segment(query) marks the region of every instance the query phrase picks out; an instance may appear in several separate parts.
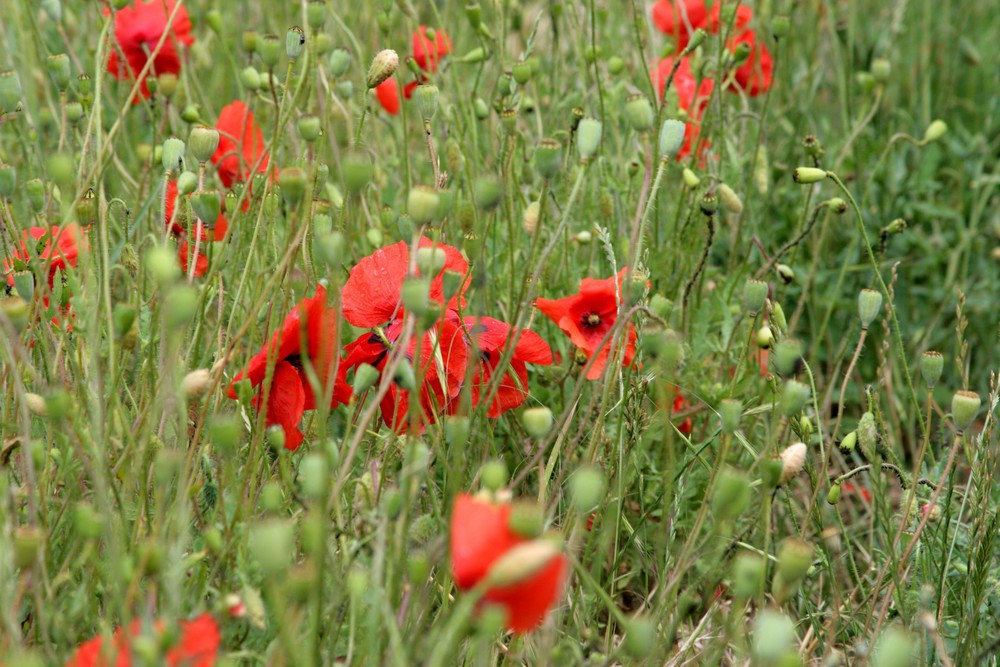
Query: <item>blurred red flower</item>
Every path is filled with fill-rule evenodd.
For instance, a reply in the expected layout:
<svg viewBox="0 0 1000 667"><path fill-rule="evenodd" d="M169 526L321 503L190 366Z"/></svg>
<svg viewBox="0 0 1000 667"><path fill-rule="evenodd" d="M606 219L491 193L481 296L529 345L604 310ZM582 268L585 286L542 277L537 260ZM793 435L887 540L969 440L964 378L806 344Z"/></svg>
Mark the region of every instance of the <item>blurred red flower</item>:
<svg viewBox="0 0 1000 667"><path fill-rule="evenodd" d="M597 355L586 376L589 381L600 377L606 365L611 346L610 341L598 349L604 336L617 320L619 306L618 295L625 270L624 268L615 276L601 280L586 278L581 281L578 293L558 300L538 298L535 305L543 313L559 326L577 347L585 352L588 358ZM625 354L622 362L624 366L630 365L635 354L636 336L634 324L628 323L627 328Z"/></svg>
<svg viewBox="0 0 1000 667"><path fill-rule="evenodd" d="M216 622L207 612L191 621L181 621L180 626L181 635L178 643L167 652L165 664L171 667L212 667L216 662L218 650L221 640L220 632ZM133 663L130 645L130 639L143 633L140 621L135 621L130 625L127 635L120 627L114 634L112 647L105 648L103 637L97 636L83 643L67 662L65 667L131 667ZM157 621L153 628L158 635L163 633L163 622ZM111 663L105 658L114 658Z"/></svg>
<svg viewBox="0 0 1000 667"><path fill-rule="evenodd" d="M530 540L512 531L510 527L511 504L498 504L462 493L455 500L450 529L452 572L457 588L464 590L473 588L488 575L493 565L513 548ZM509 586L490 588L484 596L484 602L499 605L507 611L507 626L516 633L526 633L538 627L561 594L567 578L569 562L565 555L558 554L536 572L522 581Z"/></svg>
<svg viewBox="0 0 1000 667"><path fill-rule="evenodd" d="M87 231L76 224L69 224L64 227L55 226L47 227L32 227L22 232L20 248L3 261L3 266L8 286L14 286L14 259L27 264L30 259L37 257L43 264L48 266L48 280L50 289L54 286L55 276L66 267L76 267L80 245L85 245L84 232Z"/></svg>
<svg viewBox="0 0 1000 667"><path fill-rule="evenodd" d="M653 22L660 31L673 38L678 52L684 49L690 40L691 33L696 29L704 24L707 12L704 0L681 0L675 3L668 0L658 0L652 9Z"/></svg>
<svg viewBox="0 0 1000 667"><path fill-rule="evenodd" d="M215 128L220 132L219 144L210 161L216 165L219 176L226 188L231 188L234 182L247 180L255 168L257 172L266 172L269 160L261 130L255 123L254 114L243 101L238 100L222 108Z"/></svg>
<svg viewBox="0 0 1000 667"><path fill-rule="evenodd" d="M726 42L726 48L734 53L738 46L745 43L750 47L748 59L734 72L733 80L728 88L736 93L742 91L751 96L756 96L768 90L772 81L774 63L772 55L766 45L758 41L756 33L748 27L753 17L752 8L741 4L737 9L733 22L733 30ZM708 14L707 29L714 34L718 34L722 25L719 8L721 3L717 3Z"/></svg>
<svg viewBox="0 0 1000 667"><path fill-rule="evenodd" d="M681 393L675 388L672 408L672 412L675 413L679 412L690 406L689 403ZM677 427L680 432L685 435L690 435L692 428L692 421L690 417L683 420Z"/></svg>
<svg viewBox="0 0 1000 667"><path fill-rule="evenodd" d="M714 83L713 79L702 79L699 84L692 72L689 57L682 57L670 87L677 95L679 109L687 112L685 141L678 155L678 160L691 153L697 145L700 132L700 122L705 108L713 91ZM651 77L660 97L664 96L666 82L675 63L675 57L667 57L660 60L655 67L651 69ZM706 142L698 149L700 150L707 146Z"/></svg>
<svg viewBox="0 0 1000 667"><path fill-rule="evenodd" d="M188 273L189 244L193 244L198 232L196 222L190 222L188 226L186 240L181 239L185 234L185 227L184 223L189 221L178 217L175 213L178 194L178 188L176 179L171 179L166 182L165 205L165 224L170 234L179 239L178 256L183 272ZM199 245L203 248L208 241L223 241L229 226L224 213L220 213L216 220L212 223L203 222L201 230ZM208 269L208 257L199 249L195 267L194 276L201 277Z"/></svg>
<svg viewBox="0 0 1000 667"><path fill-rule="evenodd" d="M426 72L435 72L441 59L446 55L452 52L452 43L447 33L442 29L432 30L433 40L427 35L428 27L422 25L412 35L412 45L413 57L419 68ZM416 87L428 79L421 75L418 79L407 84L403 90L403 95L406 99L410 99Z"/></svg>
<svg viewBox="0 0 1000 667"><path fill-rule="evenodd" d="M282 327L272 338L251 360L246 370L237 375L229 389L230 398L237 398L235 385L246 376L254 387L260 386L265 378L269 356L276 360L266 408L265 422L269 426L276 424L281 425L285 433L285 448L295 451L302 442L304 436L298 427L305 410L316 409L317 401L303 365L303 357L309 360L324 391L330 391L329 384L333 383L330 408L348 402L351 397L351 388L345 383L346 365L340 362L335 377L330 377L338 360L339 344L337 311L327 306L325 287L318 286L314 297L302 300L286 318ZM263 391L261 386L255 399L255 407L259 410Z"/></svg>
<svg viewBox="0 0 1000 667"><path fill-rule="evenodd" d="M389 77L375 88L376 95L383 109L391 115L397 115L401 107L399 85L394 77Z"/></svg>
<svg viewBox="0 0 1000 667"><path fill-rule="evenodd" d="M167 22L176 5L176 0L136 0L133 4L115 12L114 17L115 39L128 64L128 70L123 66L117 49L112 46L107 64L107 71L117 79L134 79L146 65L148 57L166 31L170 31L161 48L154 58L148 76L156 76L166 73L179 74L181 66L178 44L191 45L195 39L190 33L192 26L186 7L182 5L177 10L172 23L168 28ZM144 79L139 90L143 97L150 97L150 92ZM140 98L134 97L132 102L137 104Z"/></svg>

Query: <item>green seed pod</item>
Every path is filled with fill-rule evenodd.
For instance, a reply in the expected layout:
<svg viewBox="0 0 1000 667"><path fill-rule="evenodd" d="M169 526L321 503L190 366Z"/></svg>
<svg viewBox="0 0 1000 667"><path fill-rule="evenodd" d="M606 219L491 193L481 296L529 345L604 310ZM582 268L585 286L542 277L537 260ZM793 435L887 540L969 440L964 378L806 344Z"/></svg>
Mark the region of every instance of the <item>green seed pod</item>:
<svg viewBox="0 0 1000 667"><path fill-rule="evenodd" d="M169 175L182 166L182 160L185 150L185 145L182 140L175 138L170 138L165 140L162 146L161 163L165 172L166 171Z"/></svg>
<svg viewBox="0 0 1000 667"><path fill-rule="evenodd" d="M547 435L553 426L554 418L551 410L546 407L533 407L523 411L521 415L521 422L527 433L531 436L537 439L541 439Z"/></svg>
<svg viewBox="0 0 1000 667"><path fill-rule="evenodd" d="M781 412L786 417L798 416L806 406L811 394L810 386L792 379L786 381L783 387L780 400Z"/></svg>
<svg viewBox="0 0 1000 667"><path fill-rule="evenodd" d="M67 122L74 126L82 120L84 113L83 105L79 102L73 101L75 102L67 102L65 109Z"/></svg>
<svg viewBox="0 0 1000 667"><path fill-rule="evenodd" d="M659 137L659 151L661 158L672 158L678 155L684 144L684 139L686 131L686 124L681 121L673 119L668 119L663 122Z"/></svg>
<svg viewBox="0 0 1000 667"><path fill-rule="evenodd" d="M609 74L616 76L620 74L625 68L626 63L620 56L613 56L608 59L607 66Z"/></svg>
<svg viewBox="0 0 1000 667"><path fill-rule="evenodd" d="M0 198L8 199L12 196L16 189L17 181L17 173L15 167L8 165L2 165L0 168Z"/></svg>
<svg viewBox="0 0 1000 667"><path fill-rule="evenodd" d="M71 74L71 67L68 55L64 53L49 55L46 62L46 67L58 90L65 91L69 85Z"/></svg>
<svg viewBox="0 0 1000 667"><path fill-rule="evenodd" d="M332 51L329 57L329 63L330 73L333 78L338 79L344 76L348 71L352 61L351 56L349 51L343 48L339 48Z"/></svg>
<svg viewBox="0 0 1000 667"><path fill-rule="evenodd" d="M749 57L751 50L751 45L744 41L738 43L736 47L732 52L732 58L734 65L740 65L746 62Z"/></svg>
<svg viewBox="0 0 1000 667"><path fill-rule="evenodd" d="M713 517L720 521L731 521L737 519L749 506L751 498L751 488L749 480L744 473L726 467L720 472L711 501L711 509Z"/></svg>
<svg viewBox="0 0 1000 667"><path fill-rule="evenodd" d="M527 62L522 60L514 64L512 68L512 77L517 84L522 86L526 84L530 81L532 74L532 70L531 65Z"/></svg>
<svg viewBox="0 0 1000 667"><path fill-rule="evenodd" d="M920 361L921 374L928 388L932 388L936 385L942 374L944 362L944 357L940 352L934 351L925 351L922 355Z"/></svg>
<svg viewBox="0 0 1000 667"><path fill-rule="evenodd" d="M477 97L474 102L474 111L477 119L481 121L486 119L489 115L489 108L485 100Z"/></svg>
<svg viewBox="0 0 1000 667"><path fill-rule="evenodd" d="M468 441L470 430L470 421L468 417L464 416L450 416L445 419L445 437L447 444L451 447L460 447L465 445Z"/></svg>
<svg viewBox="0 0 1000 667"><path fill-rule="evenodd" d="M752 651L755 659L754 664L771 667L780 667L799 664L796 648L797 640L794 622L787 616L781 612L769 609L764 609L758 612L754 620L752 633Z"/></svg>
<svg viewBox="0 0 1000 667"><path fill-rule="evenodd" d="M699 208L704 215L710 217L715 215L718 209L718 196L713 192L709 192L704 194L699 203Z"/></svg>
<svg viewBox="0 0 1000 667"><path fill-rule="evenodd" d="M927 126L923 139L923 143L929 143L937 141L947 132L948 128L947 124L942 119L936 119Z"/></svg>
<svg viewBox="0 0 1000 667"><path fill-rule="evenodd" d="M281 50L281 43L277 35L271 34L267 34L257 42L257 49L263 63L268 70L272 70L279 62Z"/></svg>
<svg viewBox="0 0 1000 667"><path fill-rule="evenodd" d="M475 184L475 190L476 202L479 207L484 210L491 210L499 204L501 198L502 190L500 181L494 177L486 176L478 179Z"/></svg>
<svg viewBox="0 0 1000 667"><path fill-rule="evenodd" d="M60 191L69 192L75 190L76 165L74 160L71 156L64 153L55 153L48 158L47 162L48 174L52 181L59 187Z"/></svg>
<svg viewBox="0 0 1000 667"><path fill-rule="evenodd" d="M18 108L21 102L22 94L21 83L17 72L10 70L4 70L0 72L0 113L13 112Z"/></svg>
<svg viewBox="0 0 1000 667"><path fill-rule="evenodd" d="M250 552L259 564L263 572L270 576L280 575L287 571L295 552L294 526L289 522L276 519L272 519L251 525L249 531L249 546Z"/></svg>
<svg viewBox="0 0 1000 667"><path fill-rule="evenodd" d="M404 359L398 365L393 375L393 381L402 389L409 391L414 391L417 387L415 374L412 366L409 361Z"/></svg>
<svg viewBox="0 0 1000 667"><path fill-rule="evenodd" d="M859 293L858 302L859 316L861 323L863 329L867 329L870 325L877 317L881 308L883 298L880 291L868 289L864 289Z"/></svg>
<svg viewBox="0 0 1000 667"><path fill-rule="evenodd" d="M541 509L535 503L528 501L519 501L511 504L511 512L508 521L508 527L519 536L526 538L535 538L540 536L544 529L544 516Z"/></svg>
<svg viewBox="0 0 1000 667"><path fill-rule="evenodd" d="M26 194L34 212L38 213L44 208L46 189L44 184L39 178L33 178L25 183Z"/></svg>
<svg viewBox="0 0 1000 667"><path fill-rule="evenodd" d="M814 551L813 546L803 540L792 537L784 540L779 548L777 570L787 583L797 583L805 577L811 567Z"/></svg>
<svg viewBox="0 0 1000 667"><path fill-rule="evenodd" d="M244 50L251 54L255 53L258 48L260 40L258 33L254 31L246 31L242 33L242 38L241 43Z"/></svg>
<svg viewBox="0 0 1000 667"><path fill-rule="evenodd" d="M403 281L401 292L401 299L406 309L419 317L427 313L430 305L429 294L429 285L426 280L418 278L408 278Z"/></svg>
<svg viewBox="0 0 1000 667"><path fill-rule="evenodd" d="M334 87L334 91L339 98L346 100L352 97L354 93L354 84L350 79L346 79L337 82Z"/></svg>
<svg viewBox="0 0 1000 667"><path fill-rule="evenodd" d="M569 480L572 504L575 511L581 514L587 514L594 511L604 499L607 486L605 474L597 468L588 466L579 469L573 473Z"/></svg>
<svg viewBox="0 0 1000 667"><path fill-rule="evenodd" d="M199 306L199 293L196 287L184 285L174 287L167 295L163 306L164 321L168 329L179 329L191 323L197 314Z"/></svg>
<svg viewBox="0 0 1000 667"><path fill-rule="evenodd" d="M804 344L800 340L793 338L787 338L775 345L774 364L776 369L783 376L788 376L796 374L802 369L803 363Z"/></svg>
<svg viewBox="0 0 1000 667"><path fill-rule="evenodd" d="M625 103L624 111L626 118L634 130L639 133L644 133L651 129L656 119L656 115L652 105L648 98L639 92L628 96Z"/></svg>
<svg viewBox="0 0 1000 667"><path fill-rule="evenodd" d="M787 36L790 30L790 20L788 16L774 16L771 25L772 34L777 41Z"/></svg>
<svg viewBox="0 0 1000 667"><path fill-rule="evenodd" d="M218 147L220 139L220 135L218 130L214 128L203 126L199 126L192 129L189 135L188 144L188 148L192 156L198 162L203 164L208 162L216 151Z"/></svg>
<svg viewBox="0 0 1000 667"><path fill-rule="evenodd" d="M583 163L589 161L595 154L600 144L602 133L602 122L593 118L585 118L579 122L577 129L577 148L580 159Z"/></svg>
<svg viewBox="0 0 1000 667"><path fill-rule="evenodd" d="M353 384L353 390L355 394L359 394L363 393L369 389L378 381L380 374L376 368L367 363L363 363L356 367Z"/></svg>
<svg viewBox="0 0 1000 667"><path fill-rule="evenodd" d="M252 66L247 66L241 71L240 76L241 83L250 91L256 91L260 89L262 84L260 73Z"/></svg>
<svg viewBox="0 0 1000 667"><path fill-rule="evenodd" d="M755 315L763 311L766 304L769 288L767 282L753 279L747 279L744 288L744 306L751 315Z"/></svg>
<svg viewBox="0 0 1000 667"><path fill-rule="evenodd" d="M307 114L299 118L296 126L300 137L309 144L313 143L320 137L322 129L321 124L321 119L317 116L311 114Z"/></svg>
<svg viewBox="0 0 1000 667"><path fill-rule="evenodd" d="M440 200L438 193L433 187L422 185L418 185L410 190L407 200L407 211L410 216L417 225L425 225L431 223L436 217Z"/></svg>
<svg viewBox="0 0 1000 667"><path fill-rule="evenodd" d="M722 400L718 406L718 410L722 432L727 435L733 435L739 428L742 415L742 403L739 399L728 398Z"/></svg>
<svg viewBox="0 0 1000 667"><path fill-rule="evenodd" d="M346 156L342 162L342 174L344 181L344 186L349 193L356 193L361 191L372 179L374 175L374 167L368 154L360 152L351 152Z"/></svg>
<svg viewBox="0 0 1000 667"><path fill-rule="evenodd" d="M369 68L367 76L367 88L372 90L394 74L399 64L399 58L397 53L390 49L380 51L374 58Z"/></svg>
<svg viewBox="0 0 1000 667"><path fill-rule="evenodd" d="M304 196L308 186L308 179L304 169L297 167L285 167L279 171L278 183L281 190L281 194L287 207L292 210L296 209Z"/></svg>
<svg viewBox="0 0 1000 667"><path fill-rule="evenodd" d="M629 618L625 630L625 634L622 645L626 652L634 658L640 661L650 655L657 644L657 626L653 620L644 616Z"/></svg>
<svg viewBox="0 0 1000 667"><path fill-rule="evenodd" d="M886 629L875 644L869 663L871 667L909 667L915 664L915 660L920 643L918 639L897 624Z"/></svg>
<svg viewBox="0 0 1000 667"><path fill-rule="evenodd" d="M314 31L318 30L323 27L326 17L326 0L310 0L306 9L307 21L307 25Z"/></svg>
<svg viewBox="0 0 1000 667"><path fill-rule="evenodd" d="M164 289L176 281L182 275L175 251L166 246L152 246L146 253L145 260L143 264L155 283L160 289Z"/></svg>
<svg viewBox="0 0 1000 667"><path fill-rule="evenodd" d="M509 474L506 464L500 460L491 460L483 464L480 471L480 479L484 488L492 492L498 491L506 485L509 478Z"/></svg>
<svg viewBox="0 0 1000 667"><path fill-rule="evenodd" d="M891 65L889 59L882 57L874 58L871 64L871 74L877 83L885 84L891 76Z"/></svg>
<svg viewBox="0 0 1000 667"><path fill-rule="evenodd" d="M981 399L978 393L963 390L959 390L953 395L952 402L952 416L953 422L957 431L963 432L971 426L981 406Z"/></svg>
<svg viewBox="0 0 1000 667"><path fill-rule="evenodd" d="M807 167L798 167L793 172L793 180L799 184L811 184L819 182L825 179L827 175L825 171L819 168Z"/></svg>
<svg viewBox="0 0 1000 667"><path fill-rule="evenodd" d="M304 30L298 26L294 26L286 32L285 46L286 54L289 59L294 60L300 57L304 49L306 40Z"/></svg>
<svg viewBox="0 0 1000 667"><path fill-rule="evenodd" d="M221 212L221 194L216 190L202 190L194 192L188 199L196 215L204 222L213 224Z"/></svg>
<svg viewBox="0 0 1000 667"><path fill-rule="evenodd" d="M443 269L447 259L447 255L443 248L428 246L417 250L417 265L420 275L433 277L438 275Z"/></svg>
<svg viewBox="0 0 1000 667"><path fill-rule="evenodd" d="M560 143L553 139L542 139L536 146L534 154L534 159L535 169L542 178L546 180L550 180L556 176L560 171L562 167L562 147Z"/></svg>
<svg viewBox="0 0 1000 667"><path fill-rule="evenodd" d="M766 574L767 564L764 558L754 553L743 551L734 558L730 577L733 594L740 599L748 599L754 597L763 587Z"/></svg>
<svg viewBox="0 0 1000 667"><path fill-rule="evenodd" d="M436 115L439 103L439 91L436 86L428 84L424 84L418 86L414 94L415 99L422 118L425 122L429 122Z"/></svg>
<svg viewBox="0 0 1000 667"><path fill-rule="evenodd" d="M299 481L304 494L308 498L315 501L322 499L326 495L329 482L329 467L324 456L312 452L304 457L299 468Z"/></svg>
<svg viewBox="0 0 1000 667"><path fill-rule="evenodd" d="M41 530L33 526L19 526L14 530L13 541L13 562L15 567L21 570L27 570L33 568L37 560L42 544L44 535Z"/></svg>

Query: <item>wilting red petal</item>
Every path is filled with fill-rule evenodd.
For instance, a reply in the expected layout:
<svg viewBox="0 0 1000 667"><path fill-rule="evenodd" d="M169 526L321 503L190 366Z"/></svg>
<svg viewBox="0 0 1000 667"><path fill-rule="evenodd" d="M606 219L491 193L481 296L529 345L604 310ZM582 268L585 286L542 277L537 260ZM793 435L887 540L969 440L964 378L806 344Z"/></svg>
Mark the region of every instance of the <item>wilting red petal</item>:
<svg viewBox="0 0 1000 667"><path fill-rule="evenodd" d="M167 652L166 664L172 667L210 667L215 664L221 639L218 625L209 614L203 614L191 622L180 622L181 634L179 642ZM131 639L143 631L140 622L132 622L126 634L121 627L115 633L113 639L114 647L106 652L115 659L110 664L102 653L103 639L100 635L82 643L72 657L66 662L65 667L132 667L130 644ZM154 626L154 632L160 636L163 632L163 623L158 621Z"/></svg>
<svg viewBox="0 0 1000 667"><path fill-rule="evenodd" d="M684 49L690 40L691 33L696 29L702 26L706 20L707 12L704 0L681 0L674 2L667 0L660 0L653 6L652 13L653 22L659 30L673 38L678 52Z"/></svg>
<svg viewBox="0 0 1000 667"><path fill-rule="evenodd" d="M412 39L413 56L419 67L424 70L430 72L436 71L438 64L443 57L452 51L452 43L447 33L441 29L434 30L434 41L426 35L427 26L421 25L418 30L413 32Z"/></svg>
<svg viewBox="0 0 1000 667"><path fill-rule="evenodd" d="M265 150L265 142L260 128L255 124L254 115L243 101L238 100L222 108L216 126L220 134L219 144L211 159L212 163L216 165L219 176L226 188L231 188L234 182L246 180L256 166L256 172L266 172L270 157Z"/></svg>
<svg viewBox="0 0 1000 667"><path fill-rule="evenodd" d="M383 109L391 115L397 115L401 108L399 84L394 77L389 77L375 88L376 95Z"/></svg>
<svg viewBox="0 0 1000 667"><path fill-rule="evenodd" d="M108 72L117 79L134 78L145 66L149 56L162 36L168 29L167 20L174 11L176 0L156 0L148 1L138 0L133 4L115 12L115 39L128 64L128 71L123 67L117 49L111 49L107 65ZM182 5L177 10L170 28L170 32L156 56L148 75L157 76L166 73L179 74L181 65L176 43L191 45L195 39L190 33L192 27L186 7ZM148 97L150 93L144 79L139 90L143 97ZM132 102L139 102L137 97Z"/></svg>

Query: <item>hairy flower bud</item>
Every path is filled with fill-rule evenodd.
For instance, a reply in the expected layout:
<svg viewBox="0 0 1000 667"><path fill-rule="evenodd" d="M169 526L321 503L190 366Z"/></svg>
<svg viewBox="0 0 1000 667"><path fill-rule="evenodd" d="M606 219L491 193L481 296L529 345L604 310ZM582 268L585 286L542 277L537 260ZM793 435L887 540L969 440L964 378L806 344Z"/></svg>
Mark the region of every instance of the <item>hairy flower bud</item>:
<svg viewBox="0 0 1000 667"><path fill-rule="evenodd" d="M387 49L381 51L374 57L369 69L367 76L367 85L368 89L374 89L394 74L399 64L399 59L398 54L393 50Z"/></svg>

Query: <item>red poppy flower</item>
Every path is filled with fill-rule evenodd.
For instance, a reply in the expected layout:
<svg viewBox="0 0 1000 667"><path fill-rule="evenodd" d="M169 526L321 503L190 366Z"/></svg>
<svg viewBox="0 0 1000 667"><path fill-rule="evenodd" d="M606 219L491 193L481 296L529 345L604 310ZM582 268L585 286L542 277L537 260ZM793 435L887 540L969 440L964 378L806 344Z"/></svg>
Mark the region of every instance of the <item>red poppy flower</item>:
<svg viewBox="0 0 1000 667"><path fill-rule="evenodd" d="M849 481L845 481L842 485L843 491L849 494L852 493L857 493L867 502L871 502L872 498L871 492L866 488L862 486L857 486Z"/></svg>
<svg viewBox="0 0 1000 667"><path fill-rule="evenodd" d="M219 176L225 187L231 188L234 182L246 180L255 168L257 172L266 172L269 160L261 130L255 123L253 113L242 100L237 100L222 109L215 127L220 133L219 145L210 160L216 165Z"/></svg>
<svg viewBox="0 0 1000 667"><path fill-rule="evenodd" d="M48 279L50 290L53 286L57 273L68 266L73 267L77 265L80 244L84 243L83 234L85 230L75 224L69 224L64 227L55 226L47 227L32 227L22 233L20 248L11 257L4 260L3 266L8 286L14 286L14 259L27 264L31 258L36 257L48 266ZM29 252L29 244L34 247ZM56 245L53 249L53 239Z"/></svg>
<svg viewBox="0 0 1000 667"><path fill-rule="evenodd" d="M677 52L683 50L688 44L692 32L703 25L706 19L707 12L704 0L681 0L675 3L668 0L659 0L652 8L653 22L660 31L672 37L676 45Z"/></svg>
<svg viewBox="0 0 1000 667"><path fill-rule="evenodd" d="M551 365L553 361L550 347L540 336L529 330L523 330L518 340L508 367L488 408L487 417L494 418L521 405L528 396L528 380L526 364ZM474 351L478 351L478 362L471 379L472 400L474 405L479 403L482 390L489 385L492 375L496 372L507 343L516 332L509 324L489 317L464 317L462 323Z"/></svg>
<svg viewBox="0 0 1000 667"><path fill-rule="evenodd" d="M127 71L120 60L118 50L112 47L107 64L107 71L117 79L130 79L136 77L146 65L148 57L166 31L171 31L154 59L148 75L153 77L166 73L179 74L181 66L180 57L177 47L178 43L190 46L195 40L190 33L192 26L186 7L182 5L176 12L173 22L168 29L167 20L174 11L176 0L156 0L148 1L138 0L133 4L115 12L115 38L128 64ZM140 91L143 97L149 97L150 93L145 79L141 85ZM137 97L131 101L138 103Z"/></svg>
<svg viewBox="0 0 1000 667"><path fill-rule="evenodd" d="M297 427L305 410L316 409L317 401L302 362L303 355L309 359L322 387L327 387L333 381L332 407L349 402L352 392L345 380L346 368L344 362L339 364L336 377L330 377L336 363L339 344L337 311L326 306L326 289L319 285L314 297L302 300L286 319L280 331L252 358L246 371L238 374L233 381L234 385L246 376L256 388L265 380L269 356L274 355L276 362L266 408L265 422L268 426L276 424L281 425L285 433L285 448L295 451L305 437ZM255 400L255 407L259 409L263 391L261 387ZM235 386L229 386L229 395L232 399L237 397Z"/></svg>
<svg viewBox="0 0 1000 667"><path fill-rule="evenodd" d="M700 83L695 78L692 72L689 57L682 57L670 89L676 93L678 101L678 107L688 113L684 143L678 155L678 160L689 154L697 144L700 133L700 120L714 88L714 81L710 79L702 79ZM664 95L666 82L674 65L674 57L667 57L660 60L655 67L651 69L651 77L661 99Z"/></svg>
<svg viewBox="0 0 1000 667"><path fill-rule="evenodd" d="M172 667L212 667L216 662L218 650L221 640L220 632L216 621L208 614L203 614L194 620L180 623L181 636L179 642L166 653L166 664ZM65 667L131 667L133 663L131 655L130 639L141 634L143 628L137 620L130 625L127 635L120 627L115 633L112 647L105 649L102 636L98 636L84 642L67 662ZM153 626L158 635L163 633L163 623L159 621ZM113 658L113 663L105 659L109 657Z"/></svg>
<svg viewBox="0 0 1000 667"><path fill-rule="evenodd" d="M733 30L737 32L741 31L748 27L753 17L753 11L749 6L740 4L737 8L733 24ZM721 17L721 2L715 4L708 13L705 26L709 33L714 34L718 34L723 23Z"/></svg>
<svg viewBox="0 0 1000 667"><path fill-rule="evenodd" d="M412 48L414 60L421 69L427 72L435 72L439 63L444 56L452 52L452 45L449 35L443 30L434 30L434 39L432 40L426 35L427 26L420 26L418 30L412 33ZM408 83L403 89L403 95L405 99L410 99L416 87L427 81L427 77L419 76L417 80Z"/></svg>
<svg viewBox="0 0 1000 667"><path fill-rule="evenodd" d="M536 307L558 325L577 347L585 352L588 357L597 356L586 376L589 381L600 377L606 365L611 346L610 341L598 350L599 345L607 332L616 322L619 308L616 285L620 288L622 277L627 269L622 269L617 276L602 280L586 278L581 281L578 293L558 300L536 299ZM636 334L634 324L629 323L627 330L627 339L623 363L624 367L630 365L635 354Z"/></svg>
<svg viewBox="0 0 1000 667"><path fill-rule="evenodd" d="M389 77L375 88L376 95L382 107L391 115L397 115L401 107L399 85L394 77Z"/></svg>
<svg viewBox="0 0 1000 667"><path fill-rule="evenodd" d="M511 549L530 540L512 531L509 525L511 504L497 504L462 493L456 498L450 527L452 572L457 588L466 590L474 587L488 574L492 566ZM562 592L568 573L568 558L560 553L534 574L511 586L492 588L484 594L484 601L501 606L507 611L507 625L515 633L525 633L537 628Z"/></svg>
<svg viewBox="0 0 1000 667"><path fill-rule="evenodd" d="M734 73L733 81L729 86L730 90L736 92L744 91L749 96L756 96L764 92L770 87L773 74L773 57L765 44L758 42L756 35L749 25L753 17L753 9L741 4L737 9L734 21L732 34L727 41L726 48L734 52L740 44L745 43L751 48L748 58ZM713 7L707 19L708 30L714 34L718 34L722 25L720 18L720 2Z"/></svg>
<svg viewBox="0 0 1000 667"><path fill-rule="evenodd" d="M682 411L689 406L689 404L683 395L675 389L672 410L675 413ZM690 417L683 420L677 427L680 432L685 435L690 435L692 428L692 421Z"/></svg>

